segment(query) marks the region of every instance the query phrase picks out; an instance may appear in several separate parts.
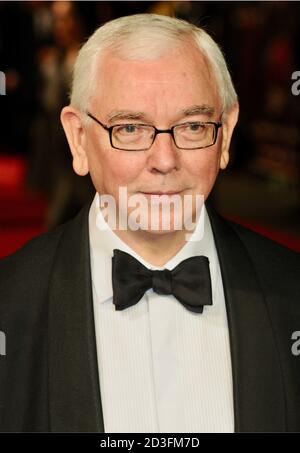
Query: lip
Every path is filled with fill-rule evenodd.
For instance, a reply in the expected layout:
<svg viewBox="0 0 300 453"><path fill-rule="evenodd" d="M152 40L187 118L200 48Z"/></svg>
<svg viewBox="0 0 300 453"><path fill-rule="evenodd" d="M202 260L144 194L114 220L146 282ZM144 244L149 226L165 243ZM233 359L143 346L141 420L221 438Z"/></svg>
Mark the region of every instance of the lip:
<svg viewBox="0 0 300 453"><path fill-rule="evenodd" d="M166 192L158 191L156 192L141 192L142 194L147 195L172 195L179 194L183 191L170 191Z"/></svg>

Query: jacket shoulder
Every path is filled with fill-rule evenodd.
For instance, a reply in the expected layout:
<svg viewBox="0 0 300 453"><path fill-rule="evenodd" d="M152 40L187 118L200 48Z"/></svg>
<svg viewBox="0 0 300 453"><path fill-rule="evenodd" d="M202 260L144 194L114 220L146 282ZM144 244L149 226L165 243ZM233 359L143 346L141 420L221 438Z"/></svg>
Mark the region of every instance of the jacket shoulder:
<svg viewBox="0 0 300 453"><path fill-rule="evenodd" d="M38 270L37 266L43 266L50 261L54 254L65 225L61 225L51 232L44 233L30 240L18 250L14 253L4 258L0 259L0 278L8 279L9 277L16 278L16 273L21 272L25 272L26 268L29 271L33 266L37 272Z"/></svg>
<svg viewBox="0 0 300 453"><path fill-rule="evenodd" d="M45 296L55 253L62 233L64 229L63 225L50 232L40 235L30 241L13 254L0 260L0 311L2 320L7 317L11 311L23 313L27 310L32 311L35 305L41 301Z"/></svg>
<svg viewBox="0 0 300 453"><path fill-rule="evenodd" d="M277 261L283 264L282 259L286 263L293 265L300 266L300 255L299 253L280 244L268 238L245 227L231 221L226 220L236 232L243 243L251 255L261 258L264 261L268 261L270 265L275 260L273 264L276 264Z"/></svg>
<svg viewBox="0 0 300 453"><path fill-rule="evenodd" d="M242 243L255 269L262 286L286 295L290 293L295 297L295 293L300 298L300 254L274 241L251 230L233 222L227 221L238 236Z"/></svg>

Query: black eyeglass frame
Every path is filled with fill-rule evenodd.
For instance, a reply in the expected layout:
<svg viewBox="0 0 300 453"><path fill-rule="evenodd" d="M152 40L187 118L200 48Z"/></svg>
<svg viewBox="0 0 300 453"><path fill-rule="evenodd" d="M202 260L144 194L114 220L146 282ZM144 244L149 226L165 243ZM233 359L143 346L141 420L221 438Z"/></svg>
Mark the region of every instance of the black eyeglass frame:
<svg viewBox="0 0 300 453"><path fill-rule="evenodd" d="M145 151L150 149L154 142L157 135L161 133L168 133L172 136L175 146L179 149L185 149L189 150L198 149L202 149L207 148L212 146L216 143L219 129L222 125L222 122L213 122L209 121L205 122L196 122L202 124L210 124L214 125L214 136L213 143L209 145L201 147L189 148L179 147L176 142L174 134L174 129L179 126L189 123L178 124L173 126L169 129L161 130L152 125L139 123L135 124L136 123L131 123L117 124L110 126L105 125L101 122L89 112L86 112L87 115L105 129L109 134L110 144L112 148L125 151ZM125 125L134 125L151 127L155 131L152 142L150 146L146 148L135 150L137 149L125 149L116 147L112 142L112 134L113 128L120 126L124 126Z"/></svg>

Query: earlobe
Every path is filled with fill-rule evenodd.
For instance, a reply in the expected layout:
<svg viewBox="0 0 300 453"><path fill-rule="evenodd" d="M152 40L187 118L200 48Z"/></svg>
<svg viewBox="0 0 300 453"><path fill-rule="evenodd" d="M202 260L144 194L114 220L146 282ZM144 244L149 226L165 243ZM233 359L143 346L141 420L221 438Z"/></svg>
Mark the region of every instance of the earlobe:
<svg viewBox="0 0 300 453"><path fill-rule="evenodd" d="M220 161L220 169L225 170L227 166L229 161L229 149L227 150L222 151Z"/></svg>
<svg viewBox="0 0 300 453"><path fill-rule="evenodd" d="M62 109L61 116L61 120L69 145L73 158L73 168L76 173L81 176L85 176L89 172L88 161L86 152L85 147L85 131L83 127L81 116L79 112L71 106L67 106Z"/></svg>

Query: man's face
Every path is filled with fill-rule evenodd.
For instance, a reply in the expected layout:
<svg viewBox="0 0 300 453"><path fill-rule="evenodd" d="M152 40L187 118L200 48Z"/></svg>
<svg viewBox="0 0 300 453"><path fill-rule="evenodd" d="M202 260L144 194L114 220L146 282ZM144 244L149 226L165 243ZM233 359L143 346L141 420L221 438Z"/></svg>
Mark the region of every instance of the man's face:
<svg viewBox="0 0 300 453"><path fill-rule="evenodd" d="M131 61L115 57L108 53L102 58L99 72L95 83L96 91L91 101L89 112L103 123L109 126L122 123L140 123L153 125L160 129L169 129L174 125L190 121L220 121L221 105L213 75L202 55L190 45L185 46L156 60L140 61ZM119 187L126 187L129 197L135 194L176 192L182 197L186 195L203 195L205 200L214 185L220 167L225 169L228 158L228 149L231 135L237 115L229 126L224 122L215 145L207 148L190 150L177 149L170 134L159 134L150 149L145 151L125 151L111 148L108 132L93 121L86 126L82 142L86 158L86 171L89 171L96 190L101 194L110 194L118 201Z"/></svg>

